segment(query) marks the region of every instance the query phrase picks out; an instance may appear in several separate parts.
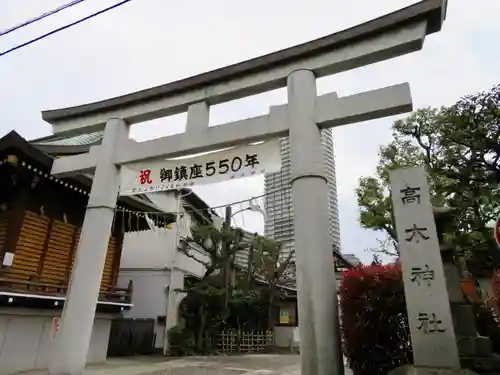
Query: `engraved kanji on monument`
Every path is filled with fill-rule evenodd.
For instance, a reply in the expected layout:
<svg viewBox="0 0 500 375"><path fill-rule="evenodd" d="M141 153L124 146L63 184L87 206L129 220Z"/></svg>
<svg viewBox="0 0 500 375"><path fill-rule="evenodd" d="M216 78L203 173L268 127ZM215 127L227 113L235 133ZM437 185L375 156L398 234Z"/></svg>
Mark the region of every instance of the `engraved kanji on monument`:
<svg viewBox="0 0 500 375"><path fill-rule="evenodd" d="M445 278L431 202L427 175L423 166L393 170L390 175L391 191L396 229L399 242L400 260L402 264L404 285L414 361L414 366L456 369L460 368L459 355L456 342Z"/></svg>

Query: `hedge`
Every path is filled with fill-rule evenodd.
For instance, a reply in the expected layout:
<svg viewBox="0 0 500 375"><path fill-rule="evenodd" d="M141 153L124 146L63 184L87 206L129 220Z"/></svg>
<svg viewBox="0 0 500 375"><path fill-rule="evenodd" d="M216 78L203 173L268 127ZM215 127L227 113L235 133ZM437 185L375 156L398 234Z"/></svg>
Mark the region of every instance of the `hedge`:
<svg viewBox="0 0 500 375"><path fill-rule="evenodd" d="M500 270L495 270L493 274L492 281L492 287L493 295L495 300L494 303L496 305L497 309L500 309Z"/></svg>
<svg viewBox="0 0 500 375"><path fill-rule="evenodd" d="M340 303L343 345L344 354L354 375L384 375L390 370L406 363L412 363L411 348L401 269L399 264L391 265L360 265L345 272L342 277L340 288Z"/></svg>

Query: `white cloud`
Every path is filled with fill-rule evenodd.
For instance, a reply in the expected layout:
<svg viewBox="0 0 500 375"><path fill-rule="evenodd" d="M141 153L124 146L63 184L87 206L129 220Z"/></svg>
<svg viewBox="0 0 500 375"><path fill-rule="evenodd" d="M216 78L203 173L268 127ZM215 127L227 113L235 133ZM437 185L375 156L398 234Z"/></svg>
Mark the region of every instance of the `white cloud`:
<svg viewBox="0 0 500 375"><path fill-rule="evenodd" d="M31 138L48 134L51 128L40 119L40 110L80 104L158 85L286 47L337 31L412 3L407 0L380 0L370 5L365 0L311 0L307 2L296 0L258 0L248 3L220 0L205 1L195 0L173 1L151 0L147 1L133 1L111 12L0 58L1 131L5 133L14 128L24 136ZM427 38L423 51L320 80L318 84L320 93L335 91L343 95L409 81L416 107L451 103L462 95L484 89L500 82L499 53L495 48L500 1L476 0L473 5L467 0L449 1L448 18L442 31ZM360 176L372 174L376 168L378 147L390 141L390 128L393 118L353 125L334 130L343 251L356 253L366 260L370 257L362 249L375 245L374 234L360 229L357 223L357 207L353 191ZM69 10L0 39L0 51L114 3L114 0L89 0ZM215 124L266 112L270 104L282 103L287 99L284 89L260 96L219 106L212 111L211 123ZM262 178L255 178L196 189L211 204L223 204L263 193ZM6 28L61 4L55 0L23 0L23 7L16 0L3 0L0 24ZM186 116L178 116L133 127L133 137L142 140L182 132ZM255 228L259 226L258 219L246 215L245 225Z"/></svg>

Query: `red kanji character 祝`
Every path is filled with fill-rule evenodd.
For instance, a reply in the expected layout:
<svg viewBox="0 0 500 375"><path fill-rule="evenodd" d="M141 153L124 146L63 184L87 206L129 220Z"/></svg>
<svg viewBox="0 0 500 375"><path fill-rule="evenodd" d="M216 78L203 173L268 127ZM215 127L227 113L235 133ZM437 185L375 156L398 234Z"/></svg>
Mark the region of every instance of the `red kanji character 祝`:
<svg viewBox="0 0 500 375"><path fill-rule="evenodd" d="M151 174L151 170L150 169L146 169L141 171L140 172L139 178L141 186L142 185L145 184L152 184Z"/></svg>

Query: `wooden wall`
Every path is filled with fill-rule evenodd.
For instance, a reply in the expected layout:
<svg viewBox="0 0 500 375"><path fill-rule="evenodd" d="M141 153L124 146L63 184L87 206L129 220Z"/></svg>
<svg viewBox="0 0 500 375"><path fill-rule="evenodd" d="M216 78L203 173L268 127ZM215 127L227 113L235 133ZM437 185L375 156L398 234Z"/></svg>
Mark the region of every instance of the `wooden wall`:
<svg viewBox="0 0 500 375"><path fill-rule="evenodd" d="M0 268L0 278L4 278L64 286L68 285L75 257L88 199L88 195L79 189L65 181L52 178L48 173L40 173L44 167L30 161L31 168L19 165L9 165L4 163L0 165L0 219L0 260L5 252L14 252L14 260L11 268ZM124 226L116 225L110 238L102 279L101 292L105 293L109 288L115 286L119 267ZM24 160L21 154L18 161Z"/></svg>
<svg viewBox="0 0 500 375"><path fill-rule="evenodd" d="M15 246L13 266L4 274L4 277L34 281L42 283L67 286L75 258L80 233L80 229L74 225L52 218L26 210L22 223L21 231ZM116 283L116 274L115 269L119 266L116 262L119 242L115 237L111 237L109 242L105 266L102 278L101 289L103 293ZM0 220L0 242L1 240L1 218Z"/></svg>
<svg viewBox="0 0 500 375"><path fill-rule="evenodd" d="M7 237L9 222L9 211L4 211L0 212L0 255L5 247L7 242Z"/></svg>

